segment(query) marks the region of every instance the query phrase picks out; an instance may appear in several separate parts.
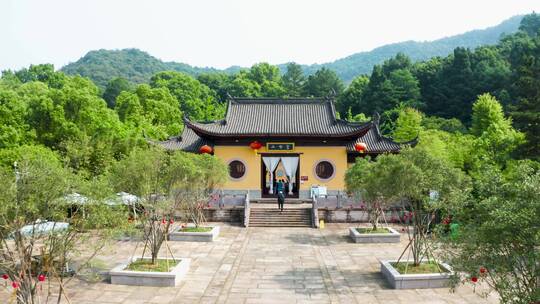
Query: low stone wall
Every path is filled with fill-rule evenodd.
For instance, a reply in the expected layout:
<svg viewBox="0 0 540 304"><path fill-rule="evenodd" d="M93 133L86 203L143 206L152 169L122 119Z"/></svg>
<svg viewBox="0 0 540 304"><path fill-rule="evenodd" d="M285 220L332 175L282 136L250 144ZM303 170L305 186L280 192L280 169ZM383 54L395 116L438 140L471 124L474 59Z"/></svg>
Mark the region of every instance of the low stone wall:
<svg viewBox="0 0 540 304"><path fill-rule="evenodd" d="M318 211L319 220L323 220L327 223L354 223L369 222L368 212L364 210L344 208L338 209L319 208ZM387 222L390 223L391 221L392 215L396 215L396 211L386 211L385 215Z"/></svg>
<svg viewBox="0 0 540 304"><path fill-rule="evenodd" d="M318 209L319 220L323 220L327 223L339 223L362 222L368 222L368 213L362 210L346 209L339 209L335 210L325 209Z"/></svg>
<svg viewBox="0 0 540 304"><path fill-rule="evenodd" d="M244 211L244 207L237 208L210 209L204 209L204 214L207 222L222 222L239 223L243 223ZM180 221L188 222L188 218L180 211L177 211L175 215Z"/></svg>
<svg viewBox="0 0 540 304"><path fill-rule="evenodd" d="M324 220L325 223L357 223L368 222L368 213L364 210L344 208L340 209L328 209L318 208L318 216L319 220ZM243 223L244 213L243 207L234 207L236 208L208 209L204 209L205 217L208 222L220 222ZM386 218L389 223L393 213L389 210L386 214ZM181 212L177 212L176 216L180 219L187 219L183 217Z"/></svg>

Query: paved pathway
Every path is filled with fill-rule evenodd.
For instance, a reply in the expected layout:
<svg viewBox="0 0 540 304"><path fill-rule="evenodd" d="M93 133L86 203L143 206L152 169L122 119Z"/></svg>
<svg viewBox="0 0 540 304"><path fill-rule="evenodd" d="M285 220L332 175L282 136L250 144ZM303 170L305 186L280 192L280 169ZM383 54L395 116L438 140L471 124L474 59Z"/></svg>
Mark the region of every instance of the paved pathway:
<svg viewBox="0 0 540 304"><path fill-rule="evenodd" d="M113 285L106 282L90 283L77 280L69 285L69 294L73 304L106 303L246 303L414 303L497 303L496 297L492 295L486 299L480 297L469 287L459 287L454 294L447 289L403 290L391 290L379 272L379 259L396 258L406 244L353 244L347 237L347 224L327 224L326 228L321 230L306 228L246 228L221 224L222 228L221 238L212 243L180 242L169 242L173 251L178 257L189 257L193 259L190 271L184 281L178 287L140 287ZM99 258L107 268L127 259L134 250L134 242L118 242L114 247L110 248ZM0 292L0 301L6 295Z"/></svg>

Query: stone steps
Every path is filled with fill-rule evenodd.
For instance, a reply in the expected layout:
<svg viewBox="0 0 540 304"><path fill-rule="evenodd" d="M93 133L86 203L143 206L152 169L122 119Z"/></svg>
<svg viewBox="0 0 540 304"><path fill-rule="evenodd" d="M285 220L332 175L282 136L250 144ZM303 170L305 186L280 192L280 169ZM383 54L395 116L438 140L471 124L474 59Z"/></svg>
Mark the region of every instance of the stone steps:
<svg viewBox="0 0 540 304"><path fill-rule="evenodd" d="M256 227L312 227L311 210L306 208L291 208L281 211L276 208L250 208L250 215L249 226Z"/></svg>

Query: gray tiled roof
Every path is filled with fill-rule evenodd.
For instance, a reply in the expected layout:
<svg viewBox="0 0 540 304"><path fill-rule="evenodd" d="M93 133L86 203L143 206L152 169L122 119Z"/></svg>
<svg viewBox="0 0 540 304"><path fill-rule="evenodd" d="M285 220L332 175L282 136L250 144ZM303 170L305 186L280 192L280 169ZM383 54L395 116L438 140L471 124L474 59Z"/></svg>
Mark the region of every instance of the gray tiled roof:
<svg viewBox="0 0 540 304"><path fill-rule="evenodd" d="M374 115L372 122L364 123L352 123L341 120L335 118L335 112L332 101L325 99L244 99L237 99L230 101L226 119L219 121L205 123L185 121L185 127L181 135L167 140L155 143L169 150L181 150L189 152L199 152L200 147L204 145L215 146L211 137L269 136L273 137L278 136L316 136L339 137L349 141L346 146L348 152L355 152L354 144L362 142L367 144L367 153L378 154L388 152L392 153L399 152L403 145L416 145L416 140L405 143L397 143L389 138L382 136L379 129L379 114Z"/></svg>
<svg viewBox="0 0 540 304"><path fill-rule="evenodd" d="M374 118L374 124L372 128L364 135L352 141L347 144L347 152L356 152L355 147L355 143L365 143L367 147L366 153L370 153L377 154L388 152L389 153L394 153L399 152L401 148L405 145L409 145L413 146L416 145L416 139L408 142L402 143L398 143L390 138L383 136L380 132L379 127L379 123L378 114Z"/></svg>
<svg viewBox="0 0 540 304"><path fill-rule="evenodd" d="M189 128L185 127L181 135L180 136L172 137L164 141L156 142L158 145L168 150L181 150L189 152L199 152L200 147L204 145L208 145L213 147L213 143L206 139L200 137L194 132Z"/></svg>
<svg viewBox="0 0 540 304"><path fill-rule="evenodd" d="M315 137L319 136L338 137L352 137L363 134L371 127L371 123L351 123L340 119L336 119L334 106L331 100L327 99L300 98L294 99L273 99L269 98L259 99L248 99L236 98L229 101L226 119L205 123L195 122L185 119L186 126L193 129L199 135L220 137L227 136L298 136Z"/></svg>

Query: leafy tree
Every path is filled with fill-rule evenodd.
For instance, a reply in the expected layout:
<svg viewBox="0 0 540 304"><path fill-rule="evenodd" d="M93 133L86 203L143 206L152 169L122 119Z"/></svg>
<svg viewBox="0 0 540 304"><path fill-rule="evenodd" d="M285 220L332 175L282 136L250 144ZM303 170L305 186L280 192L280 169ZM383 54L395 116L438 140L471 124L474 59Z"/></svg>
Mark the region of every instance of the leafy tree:
<svg viewBox="0 0 540 304"><path fill-rule="evenodd" d="M349 111L351 112L351 116L356 115L362 113L366 113L371 114L373 113L366 112L364 107L363 96L369 83L369 78L365 74L354 79L351 83L339 97L336 104L336 107L339 112L343 114L347 113Z"/></svg>
<svg viewBox="0 0 540 304"><path fill-rule="evenodd" d="M418 81L409 70L405 69L398 69L400 70L395 70L390 73L388 79L391 84L393 89L392 96L393 100L390 100L391 104L403 103L404 105L416 108L420 108L423 106L420 100L420 91Z"/></svg>
<svg viewBox="0 0 540 304"><path fill-rule="evenodd" d="M347 191L355 194L365 205L368 215L369 221L372 226L372 230L376 231L379 227L379 223L384 214L385 210L391 205L392 201L395 198L390 186L388 185L393 183L392 176L385 173L389 166L388 162L394 161L394 158L381 157L376 162L372 161L367 158L357 158L355 164L346 171L345 180Z"/></svg>
<svg viewBox="0 0 540 304"><path fill-rule="evenodd" d="M229 92L232 96L243 97L281 97L286 94L286 90L283 86L283 82L280 75L279 69L275 66L265 63L259 63L254 65L249 69L240 71L234 78L229 87Z"/></svg>
<svg viewBox="0 0 540 304"><path fill-rule="evenodd" d="M441 159L436 158L421 149L406 149L399 155L388 155L384 157L396 158L384 172L394 177L393 184L387 185L394 193L395 197L404 199L404 207L411 210L409 216L414 228L408 232L409 242L400 258L408 248L411 252L413 259L412 267L419 266L422 260L432 261L435 257L435 251L427 235L433 225L433 221L436 212L447 212L449 202L457 202L465 200L469 189L469 180L461 170L454 168L448 163Z"/></svg>
<svg viewBox="0 0 540 304"><path fill-rule="evenodd" d="M524 138L523 134L516 131L512 127L510 119L505 118L501 106L497 100L487 93L479 96L473 107L471 134L478 136L475 144L477 157L484 160L493 161L502 166L509 159L510 155L519 145L523 143Z"/></svg>
<svg viewBox="0 0 540 304"><path fill-rule="evenodd" d="M55 72L53 64L42 64L40 65L31 65L28 69L24 68L16 72L15 71L15 76L23 83L37 81L41 82L46 83L49 87L58 89L62 87L65 82L67 77L62 73Z"/></svg>
<svg viewBox="0 0 540 304"><path fill-rule="evenodd" d="M33 142L35 136L27 122L27 105L17 94L15 90L8 88L4 88L0 87L0 148L6 148Z"/></svg>
<svg viewBox="0 0 540 304"><path fill-rule="evenodd" d="M400 112L395 124L395 127L392 133L393 139L399 142L404 142L409 141L419 136L421 129L422 115L419 111L412 108L403 108Z"/></svg>
<svg viewBox="0 0 540 304"><path fill-rule="evenodd" d="M162 139L179 134L182 127L182 115L178 106L178 101L169 92L168 88L152 88L144 84L138 86L134 92L122 92L117 99L117 105L116 109L121 120L129 125L140 126L143 133L151 138Z"/></svg>
<svg viewBox="0 0 540 304"><path fill-rule="evenodd" d="M308 76L304 89L304 94L307 96L321 97L341 94L344 89L344 85L335 72L329 69L323 67L312 75Z"/></svg>
<svg viewBox="0 0 540 304"><path fill-rule="evenodd" d="M133 88L127 79L121 77L117 77L109 81L103 93L103 99L106 101L109 108L114 108L116 103L116 98L121 92L125 91L129 91Z"/></svg>
<svg viewBox="0 0 540 304"><path fill-rule="evenodd" d="M448 132L453 133L466 133L467 129L466 128L461 121L455 118L447 119L439 117L433 116L424 116L422 120L422 127L425 129L439 130Z"/></svg>
<svg viewBox="0 0 540 304"><path fill-rule="evenodd" d="M540 269L538 265L540 258L540 233L540 226L538 220L540 209L537 197L540 190L540 172L537 165L533 167L530 162L522 162L513 168L512 173L506 176L494 166L485 166L475 180L475 190L471 199L464 202L450 202L452 220L460 225L458 233L446 239L446 258L450 261L460 280L455 280L455 284L461 283L475 285L477 281L486 284L495 290L503 303L532 303L540 299Z"/></svg>
<svg viewBox="0 0 540 304"><path fill-rule="evenodd" d="M189 210L200 216L201 200L208 199L207 192L212 190L224 181L227 173L226 166L212 156L203 156L182 152L170 154L163 150L156 147L145 149L135 149L129 156L115 164L112 168L110 176L110 183L116 191L125 191L136 195L143 199L145 213L139 218L143 226L145 247L149 248L152 264L157 263L158 254L170 231L173 217L176 209L186 206L195 208ZM196 215L195 222L200 224Z"/></svg>
<svg viewBox="0 0 540 304"><path fill-rule="evenodd" d="M93 256L103 248L110 233L121 225L121 213L114 212L116 217L108 216L108 228L96 227L93 232L89 243L89 235L79 232L87 223L97 221L95 214L104 214L97 210L110 209L108 205L92 202L88 202L86 216L75 216L69 217L66 211L68 203L62 198L74 188L81 185L68 169L64 168L58 159L51 156L50 151L29 147L20 149L14 166L0 166L0 190L2 194L0 200L0 271L6 274L11 282L13 298L18 303L39 303L44 300L43 293L38 292L42 287L49 288L49 294L55 294L59 303L66 296L68 283L73 278L67 278L66 265L79 265L72 269L77 275L88 265ZM78 258L77 248L84 246L89 257ZM59 284L46 284L47 279ZM73 263L76 257L78 263ZM63 223L68 224L64 228Z"/></svg>
<svg viewBox="0 0 540 304"><path fill-rule="evenodd" d="M524 32L531 37L534 37L539 35L540 27L540 15L534 12L532 13L527 15L523 17L520 24L519 29Z"/></svg>
<svg viewBox="0 0 540 304"><path fill-rule="evenodd" d="M287 65L287 69L286 73L282 77L283 81L283 85L286 90L288 96L293 97L297 97L302 96L303 88L305 84L306 80L302 68L299 64L293 62L288 64Z"/></svg>
<svg viewBox="0 0 540 304"><path fill-rule="evenodd" d="M191 118L195 120L211 120L221 118L224 112L224 108L217 100L213 92L207 87L192 77L182 73L169 71L155 74L151 79L150 84L152 88L167 88L179 103L179 109Z"/></svg>
<svg viewBox="0 0 540 304"><path fill-rule="evenodd" d="M238 75L236 75L229 85L227 90L230 95L234 97L260 97L262 96L260 84L250 79L245 71L241 71Z"/></svg>
<svg viewBox="0 0 540 304"><path fill-rule="evenodd" d="M231 88L229 88L234 77L231 76L224 73L206 73L200 74L197 78L197 80L215 92L220 102L226 102L228 98L228 94L232 93L227 91Z"/></svg>
<svg viewBox="0 0 540 304"><path fill-rule="evenodd" d="M392 58L386 61L381 65L374 66L373 71L370 77L368 86L367 86L363 95L363 104L364 112L383 112L399 106L400 104L406 106L418 108L422 107L420 92L419 82L409 69L412 69L410 59L402 54L398 54L395 58Z"/></svg>
<svg viewBox="0 0 540 304"><path fill-rule="evenodd" d="M539 159L540 139L540 54L540 35L536 35L534 39L526 37L520 37L514 41L514 46L510 52L513 74L512 80L515 91L514 95L517 101L510 109L516 126L519 130L525 133L527 142L522 148L520 154L524 157ZM534 14L534 18L538 19L538 15ZM540 30L538 26L536 32ZM528 28L533 25L527 25Z"/></svg>

